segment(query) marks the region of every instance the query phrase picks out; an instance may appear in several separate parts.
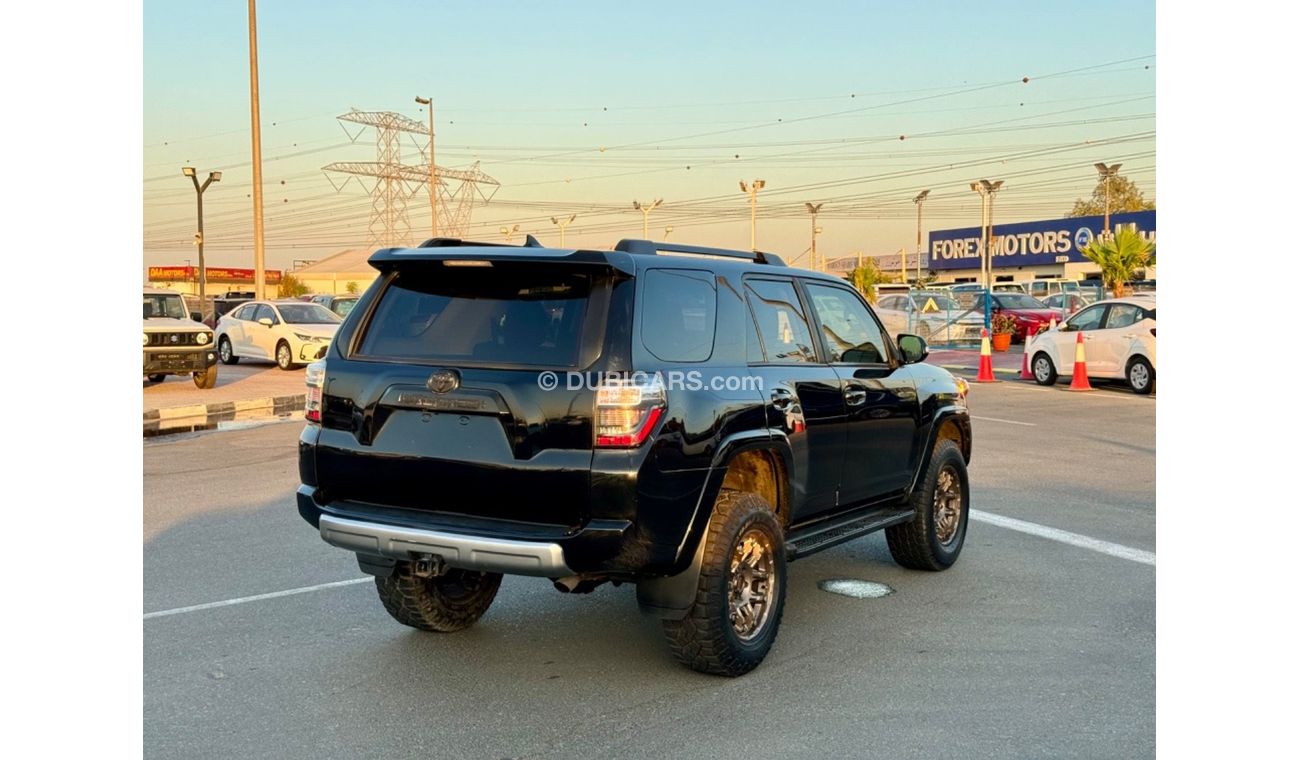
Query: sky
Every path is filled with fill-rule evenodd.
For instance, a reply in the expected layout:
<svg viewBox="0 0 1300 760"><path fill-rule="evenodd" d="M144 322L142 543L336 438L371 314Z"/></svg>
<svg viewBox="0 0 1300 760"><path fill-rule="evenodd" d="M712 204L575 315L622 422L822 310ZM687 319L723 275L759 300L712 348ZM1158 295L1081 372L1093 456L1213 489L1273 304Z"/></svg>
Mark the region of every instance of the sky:
<svg viewBox="0 0 1300 760"><path fill-rule="evenodd" d="M804 203L822 203L818 252L831 256L890 253L916 247L916 193L931 188L922 223L925 230L979 225L979 202L968 183L984 177L1006 180L995 206L996 222L1058 218L1097 184L1094 162L1123 163L1122 172L1155 199L1155 3L899 3L823 2L807 8L788 2L703 3L318 2L263 2L257 7L267 265L275 269L370 244L371 197L359 182L321 171L331 161L376 161L375 133L336 120L349 110L394 111L423 122L428 114L413 98L432 95L436 107L437 165L451 169L474 164L500 183L489 203L476 207L466 237L502 242L501 227L514 225L553 246L560 240L550 217L578 215L566 232L566 245L604 248L625 237L641 238L643 218L631 202L665 201L650 217L650 237L706 245L749 248L749 200L737 183L762 178L757 211L757 246L806 265L812 226ZM233 1L149 0L144 6L144 265L196 263L194 189L179 167L224 173L204 196L208 266L253 265L247 4ZM428 200L422 188L408 202L411 243L429 236ZM418 166L423 141L412 136L402 142L402 162Z"/></svg>

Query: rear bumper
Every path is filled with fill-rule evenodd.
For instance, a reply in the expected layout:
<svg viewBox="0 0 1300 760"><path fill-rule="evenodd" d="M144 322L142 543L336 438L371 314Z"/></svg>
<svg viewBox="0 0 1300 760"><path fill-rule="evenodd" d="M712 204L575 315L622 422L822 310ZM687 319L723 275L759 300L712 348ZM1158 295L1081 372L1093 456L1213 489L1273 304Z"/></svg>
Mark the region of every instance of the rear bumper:
<svg viewBox="0 0 1300 760"><path fill-rule="evenodd" d="M362 554L382 556L402 560L425 554L438 556L449 566L475 570L555 578L575 575L566 563L562 548L554 542L523 541L463 535L445 532L387 525L322 515L319 528L322 539L335 546Z"/></svg>
<svg viewBox="0 0 1300 760"><path fill-rule="evenodd" d="M583 527L574 529L554 526L380 507L359 503L334 501L324 505L316 501L317 488L301 484L297 492L298 513L318 530L324 542L366 556L408 561L427 555L438 556L451 567L552 578L586 574L634 574L638 563L626 554L634 532L630 521L609 519L589 520Z"/></svg>

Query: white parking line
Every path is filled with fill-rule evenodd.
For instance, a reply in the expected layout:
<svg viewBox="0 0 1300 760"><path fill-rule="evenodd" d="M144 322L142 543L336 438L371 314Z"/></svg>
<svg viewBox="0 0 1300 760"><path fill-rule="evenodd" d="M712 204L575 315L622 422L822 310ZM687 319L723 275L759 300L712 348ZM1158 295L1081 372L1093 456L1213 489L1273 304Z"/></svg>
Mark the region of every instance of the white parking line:
<svg viewBox="0 0 1300 760"><path fill-rule="evenodd" d="M1036 423L1032 423L1009 420L997 418L979 416L971 415L971 419L989 421L1015 425L1028 426L1036 426Z"/></svg>
<svg viewBox="0 0 1300 760"><path fill-rule="evenodd" d="M1154 553L1062 530L978 510L971 509L970 519L1041 537L1108 555L1152 566L1156 564ZM298 588L146 613L142 616L145 620L254 602L371 582L373 578L368 577L333 582Z"/></svg>
<svg viewBox="0 0 1300 760"><path fill-rule="evenodd" d="M374 580L369 576L362 578L327 583L304 587L195 605L146 613L142 616L144 620L223 607L312 592L322 590L359 584Z"/></svg>
<svg viewBox="0 0 1300 760"><path fill-rule="evenodd" d="M1041 537L1115 557L1152 566L1156 566L1156 555L1151 552L1101 540L1075 533L978 510L970 509L970 519Z"/></svg>

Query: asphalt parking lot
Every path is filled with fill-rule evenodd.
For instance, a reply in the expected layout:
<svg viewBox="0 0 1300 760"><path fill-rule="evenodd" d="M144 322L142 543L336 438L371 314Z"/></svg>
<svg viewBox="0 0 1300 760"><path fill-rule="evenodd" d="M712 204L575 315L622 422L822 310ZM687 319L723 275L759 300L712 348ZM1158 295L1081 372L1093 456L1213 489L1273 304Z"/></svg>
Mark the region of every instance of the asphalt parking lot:
<svg viewBox="0 0 1300 760"><path fill-rule="evenodd" d="M923 757L1141 757L1155 754L1155 401L1123 392L1077 394L1022 382L974 386L970 403L976 439L971 471L974 515L960 562L944 574L911 572L894 565L879 533L793 563L782 629L766 663L744 678L730 680L694 674L673 662L655 621L639 616L632 588L604 586L589 595L561 595L544 580L507 577L492 609L475 628L453 635L422 634L391 621L350 554L326 546L295 511L297 422L147 440L144 444L145 752L151 757L390 757L419 755L484 758L822 756ZM821 591L817 581L843 578L876 581L895 590L882 598L858 600Z"/></svg>

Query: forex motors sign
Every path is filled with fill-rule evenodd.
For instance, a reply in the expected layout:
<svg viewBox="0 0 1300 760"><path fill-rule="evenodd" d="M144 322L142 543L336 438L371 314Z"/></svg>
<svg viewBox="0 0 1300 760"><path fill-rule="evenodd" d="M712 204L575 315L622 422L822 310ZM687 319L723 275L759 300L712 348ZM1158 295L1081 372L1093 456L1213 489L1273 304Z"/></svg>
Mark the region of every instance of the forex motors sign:
<svg viewBox="0 0 1300 760"><path fill-rule="evenodd" d="M991 252L993 267L1057 264L1086 261L1080 250L1104 230L1104 217L1099 215L1044 221L993 225ZM933 231L929 234L928 263L931 270L979 269L982 256L981 232L979 226L960 229ZM1112 230L1122 227L1134 228L1154 243L1156 232L1156 210L1135 212L1113 213L1110 217Z"/></svg>

